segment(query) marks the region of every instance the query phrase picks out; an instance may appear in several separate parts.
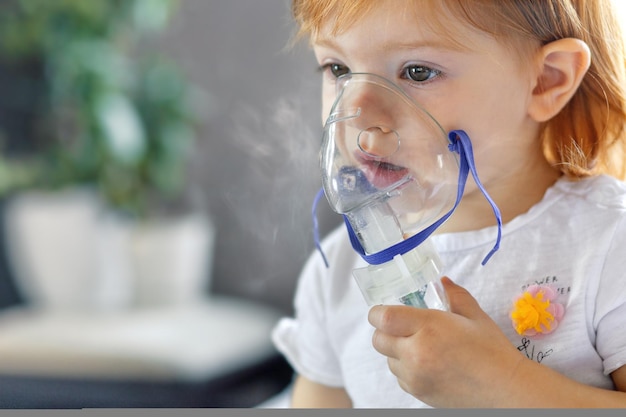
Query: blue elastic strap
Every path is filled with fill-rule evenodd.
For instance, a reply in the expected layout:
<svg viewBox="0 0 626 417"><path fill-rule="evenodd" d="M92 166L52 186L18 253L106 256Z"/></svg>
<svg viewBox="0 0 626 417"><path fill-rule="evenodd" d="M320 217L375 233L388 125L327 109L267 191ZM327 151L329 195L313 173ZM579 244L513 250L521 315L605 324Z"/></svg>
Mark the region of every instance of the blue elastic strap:
<svg viewBox="0 0 626 417"><path fill-rule="evenodd" d="M376 253L367 255L364 250L346 216L344 214L344 221L346 225L351 243L355 251L370 265L376 265L385 263L391 260L398 254L402 255L416 247L424 241L442 224L451 216L461 200L470 171L478 187L492 207L498 226L497 238L494 246L482 261L482 265L486 264L491 257L499 248L501 236L502 221L500 211L485 189L480 181L476 170L471 142L467 134L459 129L449 133L449 150L460 154L460 164L457 194L454 206L438 220L417 234L386 249ZM313 207L314 229L314 237L316 246L322 256L327 267L328 263L320 244L316 217L317 206L323 192L323 188L316 196Z"/></svg>

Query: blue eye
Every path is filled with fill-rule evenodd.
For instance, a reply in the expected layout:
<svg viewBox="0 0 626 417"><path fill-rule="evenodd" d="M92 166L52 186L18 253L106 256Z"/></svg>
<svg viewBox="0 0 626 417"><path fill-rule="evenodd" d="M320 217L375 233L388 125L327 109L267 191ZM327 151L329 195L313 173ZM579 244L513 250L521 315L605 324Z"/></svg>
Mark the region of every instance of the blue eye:
<svg viewBox="0 0 626 417"><path fill-rule="evenodd" d="M350 69L346 66L340 64L334 63L329 63L331 64L327 64L320 67L320 70L324 72L328 71L336 78L337 78L348 73L350 73Z"/></svg>
<svg viewBox="0 0 626 417"><path fill-rule="evenodd" d="M407 67L403 70L404 72L403 76L408 79L412 81L419 82L424 82L429 80L441 74L441 72L437 70L421 65L414 65Z"/></svg>

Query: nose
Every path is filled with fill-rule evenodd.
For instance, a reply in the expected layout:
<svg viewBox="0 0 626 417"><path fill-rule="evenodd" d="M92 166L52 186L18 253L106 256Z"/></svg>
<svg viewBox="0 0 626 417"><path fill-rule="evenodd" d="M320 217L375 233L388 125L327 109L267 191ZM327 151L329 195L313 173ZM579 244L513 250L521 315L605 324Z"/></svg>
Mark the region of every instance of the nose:
<svg viewBox="0 0 626 417"><path fill-rule="evenodd" d="M346 107L358 110L358 116L349 121L352 128L356 130L356 139L359 150L372 157L383 158L393 155L400 148L400 136L396 128L397 101L392 92L386 88L376 84L360 83L344 98Z"/></svg>
<svg viewBox="0 0 626 417"><path fill-rule="evenodd" d="M398 133L394 130L389 128L378 126L373 126L360 131L357 137L357 144L359 149L366 154L373 157L380 158L390 157L392 155L400 148L400 138Z"/></svg>

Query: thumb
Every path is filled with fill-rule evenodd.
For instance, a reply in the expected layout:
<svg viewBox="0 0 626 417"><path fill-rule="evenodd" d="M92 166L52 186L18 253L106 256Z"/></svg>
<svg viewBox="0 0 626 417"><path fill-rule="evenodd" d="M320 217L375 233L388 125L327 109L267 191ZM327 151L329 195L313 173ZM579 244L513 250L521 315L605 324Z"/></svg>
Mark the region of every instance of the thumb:
<svg viewBox="0 0 626 417"><path fill-rule="evenodd" d="M448 277L443 277L441 281L447 296L451 313L452 312L469 318L477 318L485 314L474 297L464 288L456 284Z"/></svg>

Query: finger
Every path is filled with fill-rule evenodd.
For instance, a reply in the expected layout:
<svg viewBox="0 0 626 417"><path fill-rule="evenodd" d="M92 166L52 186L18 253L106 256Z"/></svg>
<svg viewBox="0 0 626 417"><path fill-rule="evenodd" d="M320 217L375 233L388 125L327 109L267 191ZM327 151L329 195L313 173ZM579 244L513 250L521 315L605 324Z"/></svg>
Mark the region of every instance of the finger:
<svg viewBox="0 0 626 417"><path fill-rule="evenodd" d="M413 395L412 384L416 384L414 388L420 389L421 385L419 376L416 376L414 372L409 372L406 367L401 360L394 358L388 358L387 362L388 364L388 368L395 377L401 389L412 395Z"/></svg>
<svg viewBox="0 0 626 417"><path fill-rule="evenodd" d="M403 372L407 368L403 365L402 361L396 358L391 357L387 359L388 368L393 375L400 379L401 378L403 377Z"/></svg>
<svg viewBox="0 0 626 417"><path fill-rule="evenodd" d="M485 314L474 297L464 288L456 284L448 277L442 277L441 282L446 292L451 312L470 318L476 318Z"/></svg>
<svg viewBox="0 0 626 417"><path fill-rule="evenodd" d="M398 342L398 338L390 335L386 333L376 330L372 337L372 345L376 351L389 358L398 358L397 350Z"/></svg>
<svg viewBox="0 0 626 417"><path fill-rule="evenodd" d="M368 315L368 320L371 325L383 332L391 335L400 337L412 335L418 327L421 320L420 315L427 311L412 307L397 305L390 306L386 305L379 305L371 308Z"/></svg>

